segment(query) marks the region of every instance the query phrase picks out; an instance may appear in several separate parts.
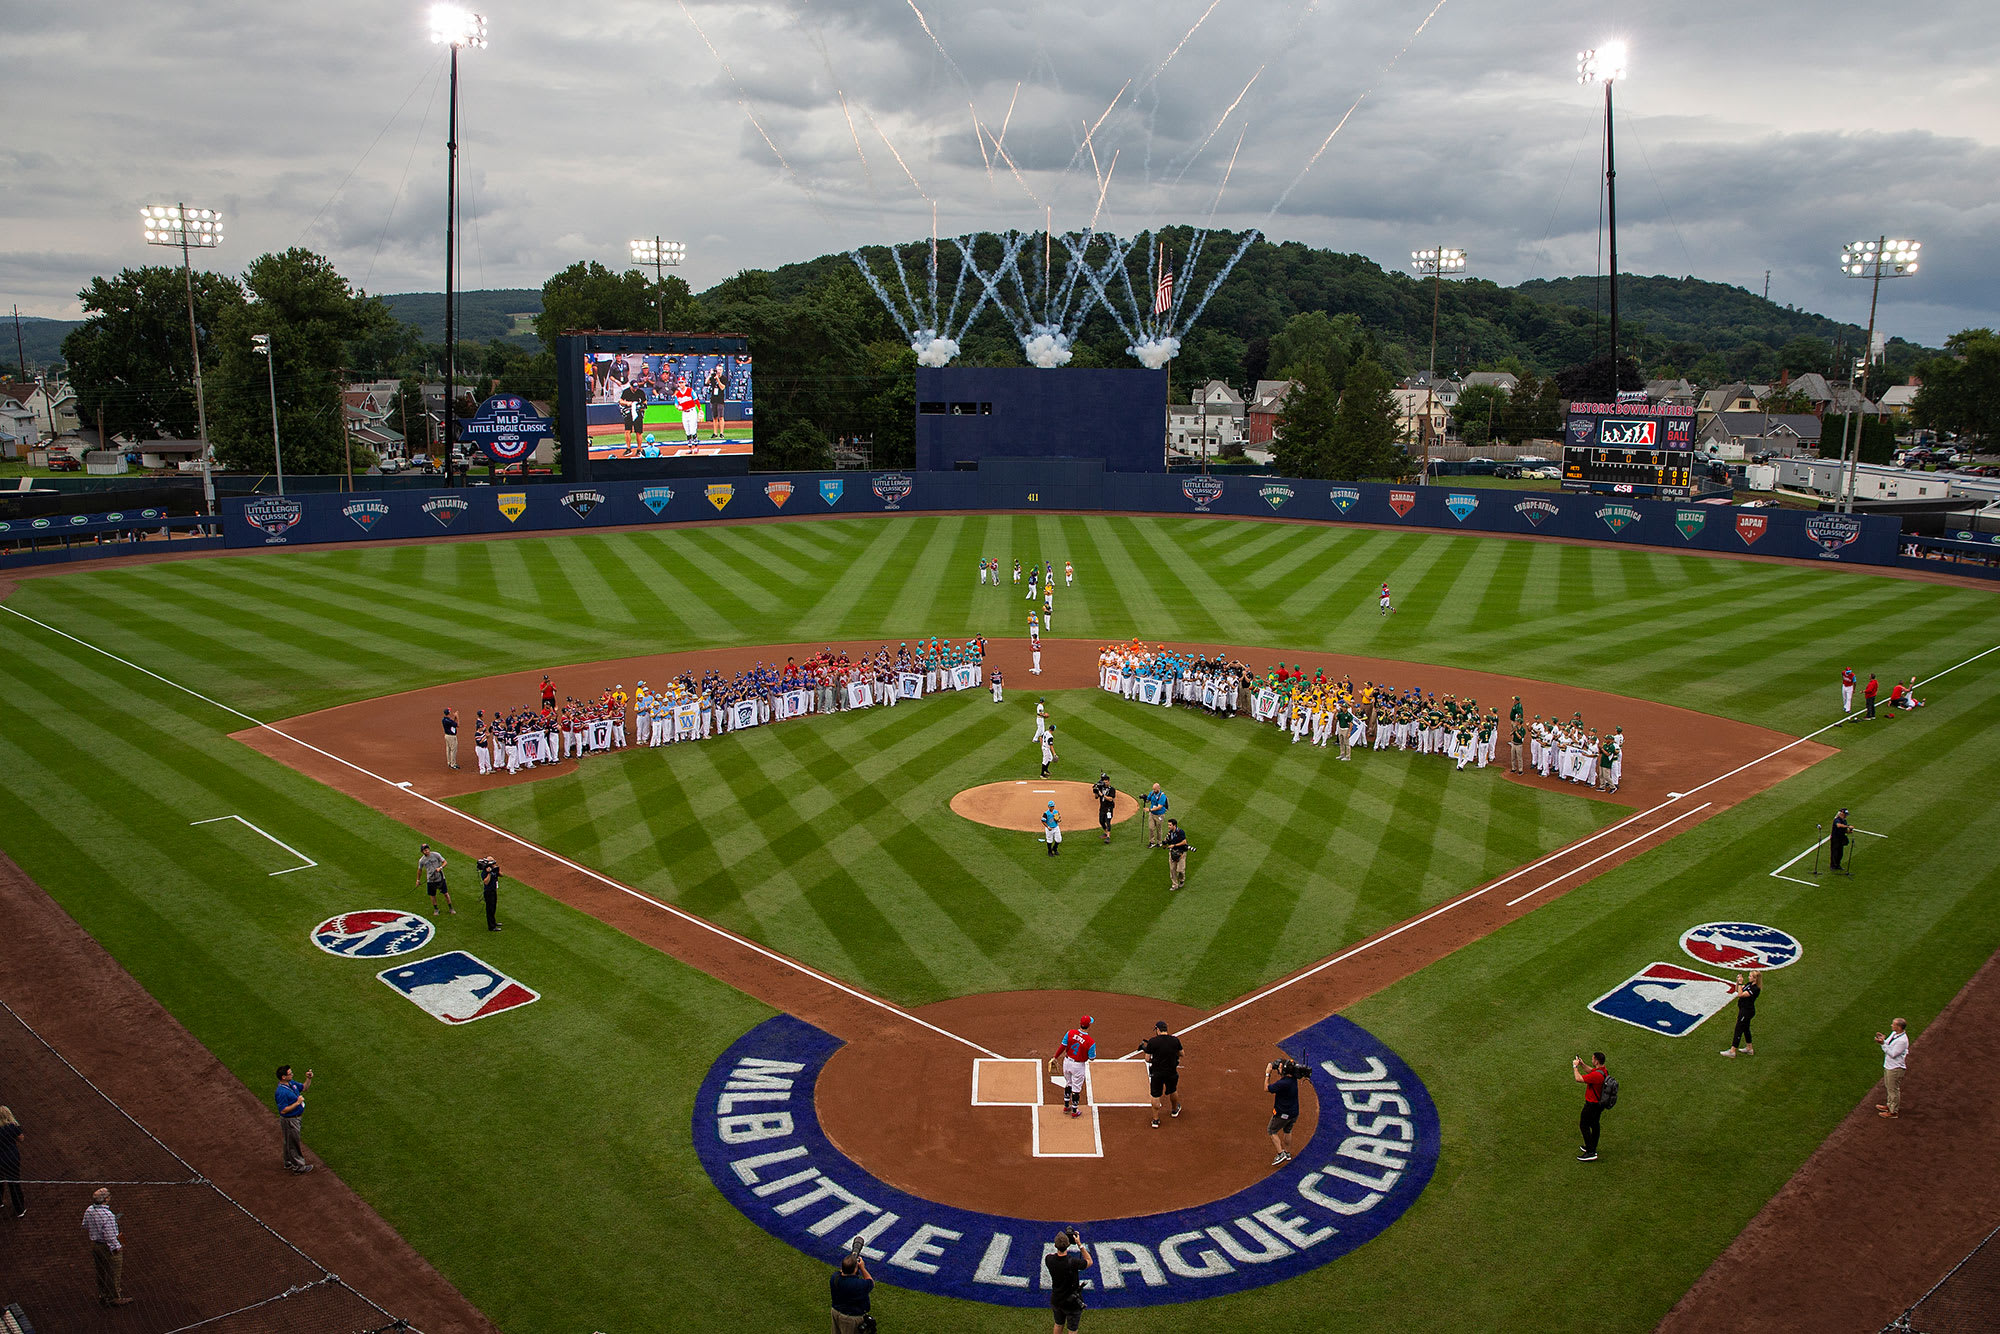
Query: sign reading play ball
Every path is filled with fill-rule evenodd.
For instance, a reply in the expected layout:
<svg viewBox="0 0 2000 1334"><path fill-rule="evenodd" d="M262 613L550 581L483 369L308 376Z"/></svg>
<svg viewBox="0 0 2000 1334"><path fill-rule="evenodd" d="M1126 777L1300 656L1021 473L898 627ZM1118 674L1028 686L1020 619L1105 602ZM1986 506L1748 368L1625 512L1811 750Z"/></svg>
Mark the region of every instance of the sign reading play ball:
<svg viewBox="0 0 2000 1334"><path fill-rule="evenodd" d="M519 462L531 454L541 441L554 433L554 420L538 415L528 400L512 395L495 395L481 403L472 418L458 420L459 439L478 446L496 463L510 464Z"/></svg>

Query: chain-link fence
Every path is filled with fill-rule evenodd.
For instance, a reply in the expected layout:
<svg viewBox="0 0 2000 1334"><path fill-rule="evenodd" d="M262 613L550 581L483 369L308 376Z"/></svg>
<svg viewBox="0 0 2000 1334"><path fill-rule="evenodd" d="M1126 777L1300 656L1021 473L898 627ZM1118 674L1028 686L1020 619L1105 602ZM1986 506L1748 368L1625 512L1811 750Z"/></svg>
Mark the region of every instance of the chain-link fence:
<svg viewBox="0 0 2000 1334"><path fill-rule="evenodd" d="M412 1328L342 1281L231 1198L97 1088L8 1006L0 1002L0 1105L9 1106L22 1125L21 1214L14 1217L14 1199L0 1190L0 1217L8 1262L0 1278L0 1303L14 1308L40 1334L111 1329L139 1334L166 1334L197 1329L209 1334L363 1334ZM102 1303L92 1247L83 1230L82 1217L99 1187L109 1190L123 1245L117 1282L127 1303L114 1309Z"/></svg>
<svg viewBox="0 0 2000 1334"><path fill-rule="evenodd" d="M1902 1315L1885 1327L1884 1334L1991 1334L2000 1328L2000 1239L1998 1227Z"/></svg>

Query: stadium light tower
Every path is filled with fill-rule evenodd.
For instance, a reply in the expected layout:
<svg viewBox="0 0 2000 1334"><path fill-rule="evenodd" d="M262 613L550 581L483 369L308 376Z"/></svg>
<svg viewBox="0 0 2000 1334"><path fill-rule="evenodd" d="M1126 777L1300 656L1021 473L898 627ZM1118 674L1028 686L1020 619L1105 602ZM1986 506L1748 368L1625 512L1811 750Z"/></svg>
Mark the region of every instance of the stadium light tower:
<svg viewBox="0 0 2000 1334"><path fill-rule="evenodd" d="M1613 85L1626 75L1628 50L1624 41L1614 41L1602 47L1579 52L1577 56L1577 75L1579 84L1602 83L1604 91L1605 106L1604 117L1605 191L1609 270L1609 332L1612 402L1617 400L1619 329L1618 304L1618 268L1616 242L1615 167L1613 128Z"/></svg>
<svg viewBox="0 0 2000 1334"><path fill-rule="evenodd" d="M454 259L457 206L456 169L458 149L458 54L461 47L484 48L488 43L485 17L456 4L438 4L431 10L431 42L450 47L450 79L447 151L447 220L445 254L445 334L446 352L443 427L444 466L448 483L455 440L455 392Z"/></svg>
<svg viewBox="0 0 2000 1334"><path fill-rule="evenodd" d="M635 239L630 242L630 251L634 262L655 266L658 314L658 330L664 332L664 304L663 267L680 266L686 255L686 245L678 241L668 241L657 237L649 239Z"/></svg>
<svg viewBox="0 0 2000 1334"><path fill-rule="evenodd" d="M1880 285L1883 279L1912 276L1917 272L1921 241L1883 237L1873 240L1856 241L1843 247L1840 264L1843 276L1871 281L1871 298L1868 330L1861 357L1850 365L1849 389L1855 389L1857 372L1861 380L1861 392L1844 420L1842 450L1844 473L1843 512L1852 512L1860 449L1859 408L1865 400L1865 368L1872 360ZM1852 458L1848 451L1848 435L1854 436Z"/></svg>
<svg viewBox="0 0 2000 1334"><path fill-rule="evenodd" d="M194 295L192 285L190 254L191 248L214 248L223 241L222 215L216 211L179 204L151 205L140 208L145 243L178 248L181 253L186 291L192 354L192 365L198 415L198 435L202 468L205 514L215 515L215 498L209 454L209 442Z"/></svg>
<svg viewBox="0 0 2000 1334"><path fill-rule="evenodd" d="M1428 373L1426 383L1426 404L1423 428L1423 453L1420 483L1427 483L1432 436L1435 390L1435 360L1442 279L1448 274L1455 277L1463 275L1467 265L1467 252L1460 248L1438 246L1412 252L1412 270L1421 277L1429 276L1433 281L1433 314Z"/></svg>
<svg viewBox="0 0 2000 1334"><path fill-rule="evenodd" d="M252 354L264 357L267 365L267 382L269 386L274 452L275 473L279 497L284 497L284 488L277 402L275 395L275 374L270 335L266 334L253 334L252 339Z"/></svg>

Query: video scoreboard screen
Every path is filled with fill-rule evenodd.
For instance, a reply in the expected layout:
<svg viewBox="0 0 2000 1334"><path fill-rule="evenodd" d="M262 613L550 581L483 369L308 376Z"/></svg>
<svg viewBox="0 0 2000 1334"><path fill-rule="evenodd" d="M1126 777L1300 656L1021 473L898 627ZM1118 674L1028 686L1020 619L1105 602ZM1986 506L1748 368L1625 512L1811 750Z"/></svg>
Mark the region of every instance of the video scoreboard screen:
<svg viewBox="0 0 2000 1334"><path fill-rule="evenodd" d="M1694 407L1633 402L1608 404L1572 403L1569 415L1564 450L1563 489L1639 495L1686 495L1692 486L1694 457Z"/></svg>

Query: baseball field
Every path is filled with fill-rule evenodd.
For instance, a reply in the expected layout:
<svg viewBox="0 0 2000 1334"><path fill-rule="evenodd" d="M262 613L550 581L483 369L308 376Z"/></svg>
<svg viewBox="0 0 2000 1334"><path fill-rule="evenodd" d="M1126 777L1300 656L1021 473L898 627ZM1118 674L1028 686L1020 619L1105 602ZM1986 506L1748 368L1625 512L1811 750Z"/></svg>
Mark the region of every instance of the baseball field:
<svg viewBox="0 0 2000 1334"><path fill-rule="evenodd" d="M1993 798L2000 776L2000 603L1993 591L1823 567L1558 543L1221 519L991 515L776 522L183 559L19 580L0 600L2 849L267 1108L276 1063L315 1067L308 1148L501 1330L824 1328L828 1258L782 1242L717 1188L699 1153L711 1068L749 1032L786 1010L847 1040L819 1094L830 1138L883 1179L968 1209L1026 1182L1035 1218L1108 1234L1193 1181L1233 1190L1269 1172L1260 1071L1288 1037L1335 1009L1406 1063L1436 1106L1436 1166L1428 1184L1374 1240L1287 1280L1186 1304L1091 1310L1087 1327L1136 1331L1215 1327L1652 1329L1881 1077L1871 1033L1901 1014L1920 1035L2000 945ZM542 672L579 693L697 659L737 670L817 646L990 636L1007 700L973 689L481 782L445 769L433 703L471 712L526 705ZM1629 782L1615 795L1387 750L1337 757L1246 719L1140 706L1093 688L1097 644L1136 637L1369 676L1627 728ZM1109 1056L1145 1037L1155 1012L1187 1031L1188 1116L1153 1131L1140 1111L1105 1110L1101 1158L1034 1158L1025 1123L967 1109L973 1055L1047 1058L1083 994ZM1692 967L1681 934L1711 921L1771 924L1803 948L1766 979L1755 1058L1723 1061L1728 1012L1675 1039L1586 1008L1656 961ZM1054 859L1034 836L964 819L949 804L965 788L1036 779L1035 701L1058 722L1062 779L1164 787L1198 851L1180 894L1133 821L1105 844L1079 825ZM377 908L412 913L540 998L469 1025L441 1024L359 963L314 946L312 928L337 914ZM1046 1315L919 1289L873 1259L883 1329L1025 1330ZM1050 675L1028 676L1020 592L977 583L979 560L1074 562L1046 637ZM1623 1087L1596 1164L1578 1163L1572 1055L1604 1049ZM1923 708L1837 727L1841 667L1919 682ZM1818 831L1844 805L1863 835L1851 879L1807 872ZM434 918L414 872L420 838L445 851L460 911ZM490 853L507 869L499 934L485 931L470 866ZM277 1167L277 1129L241 1151Z"/></svg>

